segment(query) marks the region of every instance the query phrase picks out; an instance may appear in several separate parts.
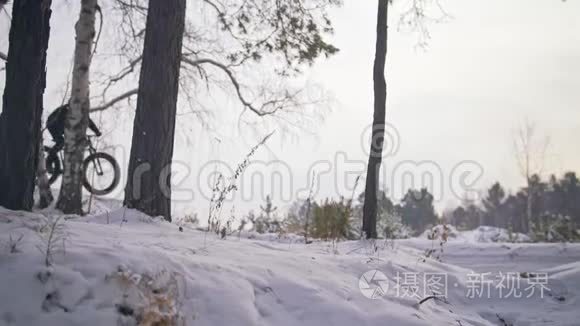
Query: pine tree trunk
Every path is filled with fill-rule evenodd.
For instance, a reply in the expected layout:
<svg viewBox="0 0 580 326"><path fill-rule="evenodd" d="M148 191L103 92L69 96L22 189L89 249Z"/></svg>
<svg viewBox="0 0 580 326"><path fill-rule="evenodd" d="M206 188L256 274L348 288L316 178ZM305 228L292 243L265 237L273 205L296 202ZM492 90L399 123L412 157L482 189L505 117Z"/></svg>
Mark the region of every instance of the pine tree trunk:
<svg viewBox="0 0 580 326"><path fill-rule="evenodd" d="M33 195L35 183L35 176L40 136L43 101L46 79L46 54L50 32L51 0L39 0L33 1L15 0L13 4L12 20L9 39L9 49L6 67L6 82L3 99L3 109L0 120L0 205L15 210L30 210L33 206Z"/></svg>
<svg viewBox="0 0 580 326"><path fill-rule="evenodd" d="M165 1L150 1L148 9L142 66L140 76L138 96L127 182L125 190L125 205L130 208L135 208L151 216L161 216L171 221L171 200L170 171L173 152L178 85L183 35L184 31L186 0L167 0Z"/></svg>
<svg viewBox="0 0 580 326"><path fill-rule="evenodd" d="M72 77L70 107L65 124L64 166L61 189L57 204L57 208L68 214L82 214L82 183L83 179L82 166L86 144L86 130L88 125L90 104L89 93L89 76L93 42L95 35L95 15L97 8L97 0L81 0L81 9L78 21L75 26L76 36L76 41L74 57L74 68Z"/></svg>
<svg viewBox="0 0 580 326"><path fill-rule="evenodd" d="M388 0L378 0L377 30L376 50L373 74L374 86L374 109L372 135L367 171L363 212L363 232L367 238L377 238L377 232L376 227L377 221L377 203L378 183L380 167L382 162L382 155L385 127L386 105L386 98L387 94L386 87L385 70L387 50L387 28L388 6Z"/></svg>

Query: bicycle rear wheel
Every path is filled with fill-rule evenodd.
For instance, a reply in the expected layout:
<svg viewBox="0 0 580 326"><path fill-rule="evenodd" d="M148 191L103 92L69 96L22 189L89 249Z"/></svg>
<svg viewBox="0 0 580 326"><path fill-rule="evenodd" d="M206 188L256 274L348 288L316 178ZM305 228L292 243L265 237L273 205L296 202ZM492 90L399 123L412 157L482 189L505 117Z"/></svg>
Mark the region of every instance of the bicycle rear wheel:
<svg viewBox="0 0 580 326"><path fill-rule="evenodd" d="M51 186L58 178L62 173L62 169L60 160L58 156L59 155L48 155L45 161L46 169L47 173L49 177L48 181Z"/></svg>
<svg viewBox="0 0 580 326"><path fill-rule="evenodd" d="M109 194L114 190L119 183L120 179L120 169L118 164L112 156L106 153L95 153L86 158L83 163L83 172L84 176L83 185L92 194L100 196Z"/></svg>

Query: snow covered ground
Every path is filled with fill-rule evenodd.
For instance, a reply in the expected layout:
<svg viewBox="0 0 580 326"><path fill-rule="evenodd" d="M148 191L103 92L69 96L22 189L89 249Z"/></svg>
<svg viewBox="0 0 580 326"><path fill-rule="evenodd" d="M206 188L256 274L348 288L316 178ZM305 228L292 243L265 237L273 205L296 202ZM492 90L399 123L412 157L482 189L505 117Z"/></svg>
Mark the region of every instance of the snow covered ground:
<svg viewBox="0 0 580 326"><path fill-rule="evenodd" d="M509 233L508 230L501 228L489 226L480 226L473 230L459 231L452 225L446 225L449 241L457 242L472 243L508 242L531 242L530 236L520 233ZM420 238L428 238L434 234L442 234L444 227L443 225L438 225L423 232Z"/></svg>
<svg viewBox="0 0 580 326"><path fill-rule="evenodd" d="M424 250L439 245L423 238L377 243L358 241L333 243L317 242L305 246L296 236L278 240L274 235L257 239L233 235L224 240L187 227L181 233L177 225L148 217L131 210L118 209L110 213L66 220L58 230L50 257L51 267L46 266L46 245L50 232L44 215L0 209L0 325L151 325L165 317L166 325L319 325L466 325L541 325L580 326L580 246L573 244L482 243L474 241L451 241L445 245L441 262L423 256ZM419 301L435 294L436 298Z"/></svg>

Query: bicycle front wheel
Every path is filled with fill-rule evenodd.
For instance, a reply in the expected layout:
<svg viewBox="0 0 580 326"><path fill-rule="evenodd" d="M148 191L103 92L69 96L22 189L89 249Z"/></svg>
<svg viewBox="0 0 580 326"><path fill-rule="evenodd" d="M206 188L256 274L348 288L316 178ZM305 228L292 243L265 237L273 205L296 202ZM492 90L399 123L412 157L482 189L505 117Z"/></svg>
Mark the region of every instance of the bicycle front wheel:
<svg viewBox="0 0 580 326"><path fill-rule="evenodd" d="M84 176L83 185L92 194L100 196L109 194L114 190L119 183L120 179L120 169L118 164L112 156L106 153L95 153L86 158L83 163L83 170Z"/></svg>

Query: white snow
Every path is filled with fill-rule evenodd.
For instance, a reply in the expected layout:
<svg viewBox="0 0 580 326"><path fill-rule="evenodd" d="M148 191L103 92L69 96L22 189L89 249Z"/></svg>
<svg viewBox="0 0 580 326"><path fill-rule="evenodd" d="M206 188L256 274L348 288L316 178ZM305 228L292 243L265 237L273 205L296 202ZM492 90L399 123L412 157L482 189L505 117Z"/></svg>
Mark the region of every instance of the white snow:
<svg viewBox="0 0 580 326"><path fill-rule="evenodd" d="M507 242L529 242L531 241L530 237L524 234L512 232L511 235L508 230L501 228L489 226L480 226L475 229L466 231L458 231L453 225L445 225L448 229L448 241L456 241L470 243L474 243ZM423 232L420 238L428 238L435 231L437 235L443 233L443 225L437 225L431 229Z"/></svg>
<svg viewBox="0 0 580 326"><path fill-rule="evenodd" d="M53 326L82 325L137 325L136 316L177 316L185 325L274 325L278 326L315 325L401 325L503 325L499 318L512 325L579 325L580 313L580 246L573 244L488 243L452 241L445 245L442 262L421 258L424 249L432 246L432 241L420 238L388 242L351 241L338 243L316 242L306 245L297 237L287 236L280 240L275 234L250 240L247 234L233 235L225 239L190 228L180 232L177 225L121 208L105 214L69 219L64 222L66 241L54 251L52 267L44 264L44 243L40 235L47 217L40 214L8 211L0 208L0 325ZM470 272L518 272L527 277L522 282L542 272L549 273L546 295L529 298L468 298ZM386 283L375 279L371 287L389 285L386 295L373 300L364 296L359 287L361 274L377 269L388 277ZM417 304L426 293L425 273L447 273L446 297ZM405 296L395 292L397 275L417 275L417 297ZM9 243L22 236L15 252L11 252Z"/></svg>

